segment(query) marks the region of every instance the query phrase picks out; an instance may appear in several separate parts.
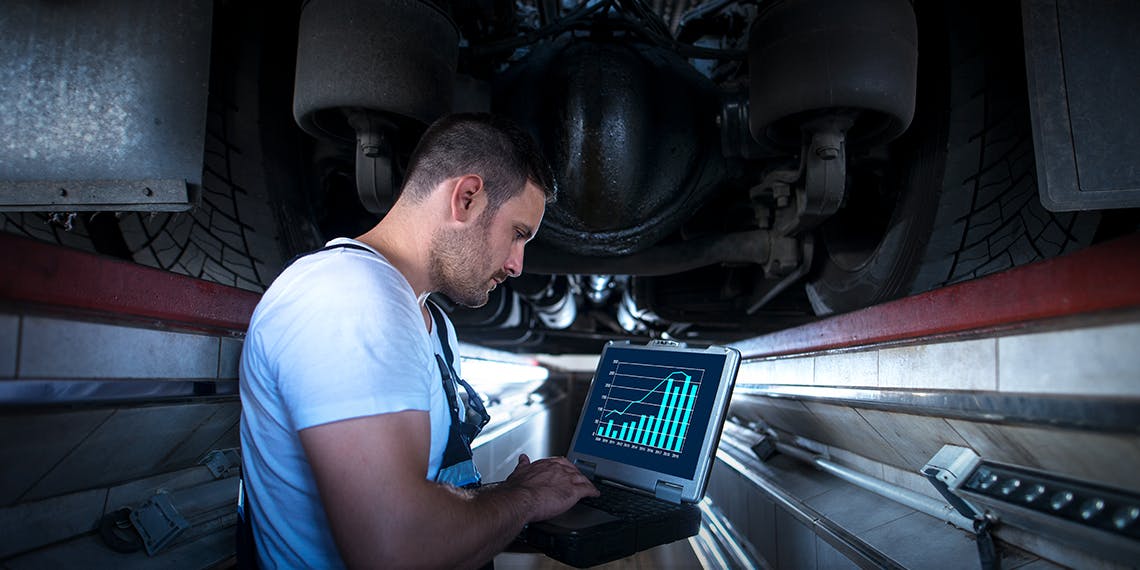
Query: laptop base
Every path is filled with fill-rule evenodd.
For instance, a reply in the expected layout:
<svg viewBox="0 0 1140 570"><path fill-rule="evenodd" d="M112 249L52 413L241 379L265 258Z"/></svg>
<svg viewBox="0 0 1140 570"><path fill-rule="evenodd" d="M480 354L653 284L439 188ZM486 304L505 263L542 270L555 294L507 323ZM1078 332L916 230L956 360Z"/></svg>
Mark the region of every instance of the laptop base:
<svg viewBox="0 0 1140 570"><path fill-rule="evenodd" d="M523 530L520 539L528 545L563 563L580 568L601 564L636 554L643 550L696 535L700 531L701 515L699 506L684 503L663 513L621 518L580 504L566 514L547 521L532 524ZM608 517L613 520L598 522L601 517ZM594 518L589 524L578 524Z"/></svg>

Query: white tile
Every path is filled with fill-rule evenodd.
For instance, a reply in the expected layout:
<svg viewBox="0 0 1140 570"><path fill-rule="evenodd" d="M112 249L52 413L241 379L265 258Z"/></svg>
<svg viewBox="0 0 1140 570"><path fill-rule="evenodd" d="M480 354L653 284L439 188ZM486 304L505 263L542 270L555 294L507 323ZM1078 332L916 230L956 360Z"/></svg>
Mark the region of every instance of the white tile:
<svg viewBox="0 0 1140 570"><path fill-rule="evenodd" d="M870 424L886 443L898 453L903 462L894 464L910 470L918 471L946 444L964 446L968 445L943 418L936 417L894 413L869 409L860 409L857 414Z"/></svg>
<svg viewBox="0 0 1140 570"><path fill-rule="evenodd" d="M0 378L13 378L16 374L17 352L19 341L19 317L11 314L0 314Z"/></svg>
<svg viewBox="0 0 1140 570"><path fill-rule="evenodd" d="M878 386L878 351L862 351L820 355L816 357L814 383L821 386L874 387Z"/></svg>
<svg viewBox="0 0 1140 570"><path fill-rule="evenodd" d="M829 405L817 402L803 402L817 421L816 430L816 439L830 445L838 446L885 463L902 464L904 460L881 434L852 407Z"/></svg>
<svg viewBox="0 0 1140 570"><path fill-rule="evenodd" d="M770 384L772 364L771 360L759 360L757 361L750 361L742 363L738 372L736 384Z"/></svg>
<svg viewBox="0 0 1140 570"><path fill-rule="evenodd" d="M873 477L883 479L883 464L863 456L841 448L829 445L828 452L829 459L836 463Z"/></svg>
<svg viewBox="0 0 1140 570"><path fill-rule="evenodd" d="M872 546L904 568L978 568L978 552L973 536L955 528L938 519L916 511L909 515L902 517L860 534L857 537Z"/></svg>
<svg viewBox="0 0 1140 570"><path fill-rule="evenodd" d="M0 531L5 538L0 543L0 558L6 558L12 555L89 532L102 515L102 509L107 491L98 489L56 497L42 501L22 504L11 507L0 509Z"/></svg>
<svg viewBox="0 0 1140 570"><path fill-rule="evenodd" d="M215 337L95 323L25 316L20 351L20 378L216 378L218 373L219 341Z"/></svg>
<svg viewBox="0 0 1140 570"><path fill-rule="evenodd" d="M883 480L912 491L922 494L940 501L946 501L930 482L923 475L916 471L905 470L891 465L883 465Z"/></svg>
<svg viewBox="0 0 1140 570"><path fill-rule="evenodd" d="M879 351L879 387L957 390L996 390L996 339L980 339L883 349Z"/></svg>
<svg viewBox="0 0 1140 570"><path fill-rule="evenodd" d="M826 436L826 431L822 429L819 418L812 414L802 402L797 400L780 398L765 398L755 402L757 406L754 410L762 420L771 426L789 433L818 440Z"/></svg>
<svg viewBox="0 0 1140 570"><path fill-rule="evenodd" d="M1087 395L1140 396L1140 323L1129 323L1120 325L1077 330L1059 331L1006 337L998 339L998 381L1000 390L1008 392L1049 393L1069 393Z"/></svg>
<svg viewBox="0 0 1140 570"><path fill-rule="evenodd" d="M6 467L0 469L0 505L10 505L21 499L22 495L71 453L85 439L114 413L114 409L90 409L29 412L8 411L0 415L0 465Z"/></svg>
<svg viewBox="0 0 1140 570"><path fill-rule="evenodd" d="M770 384L793 385L812 385L814 376L814 357L799 357L797 358L779 358L771 361Z"/></svg>
<svg viewBox="0 0 1140 570"><path fill-rule="evenodd" d="M41 499L81 489L107 485L194 465L210 448L210 444L230 425L224 425L226 421L236 422L238 403L190 404L119 409L97 428L90 430L81 443L32 486L23 499L32 500ZM222 425L218 425L216 412L221 413Z"/></svg>
<svg viewBox="0 0 1140 570"><path fill-rule="evenodd" d="M241 353L243 345L242 340L222 338L220 341L220 349L218 373L218 379L237 379Z"/></svg>
<svg viewBox="0 0 1140 570"><path fill-rule="evenodd" d="M816 568L816 563L816 536L810 527L798 520L786 510L781 508L776 511L777 563L779 568Z"/></svg>

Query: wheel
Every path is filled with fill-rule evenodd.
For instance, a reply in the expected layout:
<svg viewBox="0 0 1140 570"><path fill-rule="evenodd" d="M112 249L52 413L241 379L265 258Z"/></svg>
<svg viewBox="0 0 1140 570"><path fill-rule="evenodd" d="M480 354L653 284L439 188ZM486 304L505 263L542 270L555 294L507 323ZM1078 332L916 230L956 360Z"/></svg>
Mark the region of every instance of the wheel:
<svg viewBox="0 0 1140 570"><path fill-rule="evenodd" d="M1019 14L1016 3L986 4L948 2L944 5L916 4L920 35L920 52L928 60L920 66L916 118L907 134L889 147L889 156L867 155L850 160L847 205L820 228L815 266L805 288L817 315L845 312L978 277L1075 250L1091 243L1100 217L1095 213L1051 213L1039 202L1027 101Z"/></svg>
<svg viewBox="0 0 1140 570"><path fill-rule="evenodd" d="M303 172L299 172L301 135L293 126L289 97L280 94L291 93L296 28L288 9L275 16L259 12L240 2L220 2L215 6L209 101L202 182L198 203L190 211L178 213L95 213L63 214L9 213L0 218L1 230L134 261L149 266L254 291L263 291L293 254L314 248L319 242L309 204L302 189Z"/></svg>

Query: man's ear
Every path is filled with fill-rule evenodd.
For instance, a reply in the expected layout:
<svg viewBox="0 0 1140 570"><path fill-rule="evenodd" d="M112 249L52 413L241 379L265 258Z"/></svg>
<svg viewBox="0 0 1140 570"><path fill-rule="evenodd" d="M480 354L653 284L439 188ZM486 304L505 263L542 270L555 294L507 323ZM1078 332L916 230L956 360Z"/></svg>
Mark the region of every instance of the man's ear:
<svg viewBox="0 0 1140 570"><path fill-rule="evenodd" d="M450 213L453 220L463 222L475 219L480 213L486 202L486 198L482 177L469 173L458 178L453 182L450 200Z"/></svg>

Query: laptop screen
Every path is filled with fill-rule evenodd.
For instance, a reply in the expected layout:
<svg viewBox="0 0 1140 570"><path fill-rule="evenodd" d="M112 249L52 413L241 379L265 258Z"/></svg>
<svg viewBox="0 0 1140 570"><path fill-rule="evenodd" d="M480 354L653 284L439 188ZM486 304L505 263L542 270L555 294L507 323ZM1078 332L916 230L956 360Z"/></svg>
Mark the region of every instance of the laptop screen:
<svg viewBox="0 0 1140 570"><path fill-rule="evenodd" d="M702 443L709 429L713 407L726 362L726 354L661 350L627 347L608 347L602 356L590 393L587 397L573 452L593 456L686 479L692 479L701 457Z"/></svg>

